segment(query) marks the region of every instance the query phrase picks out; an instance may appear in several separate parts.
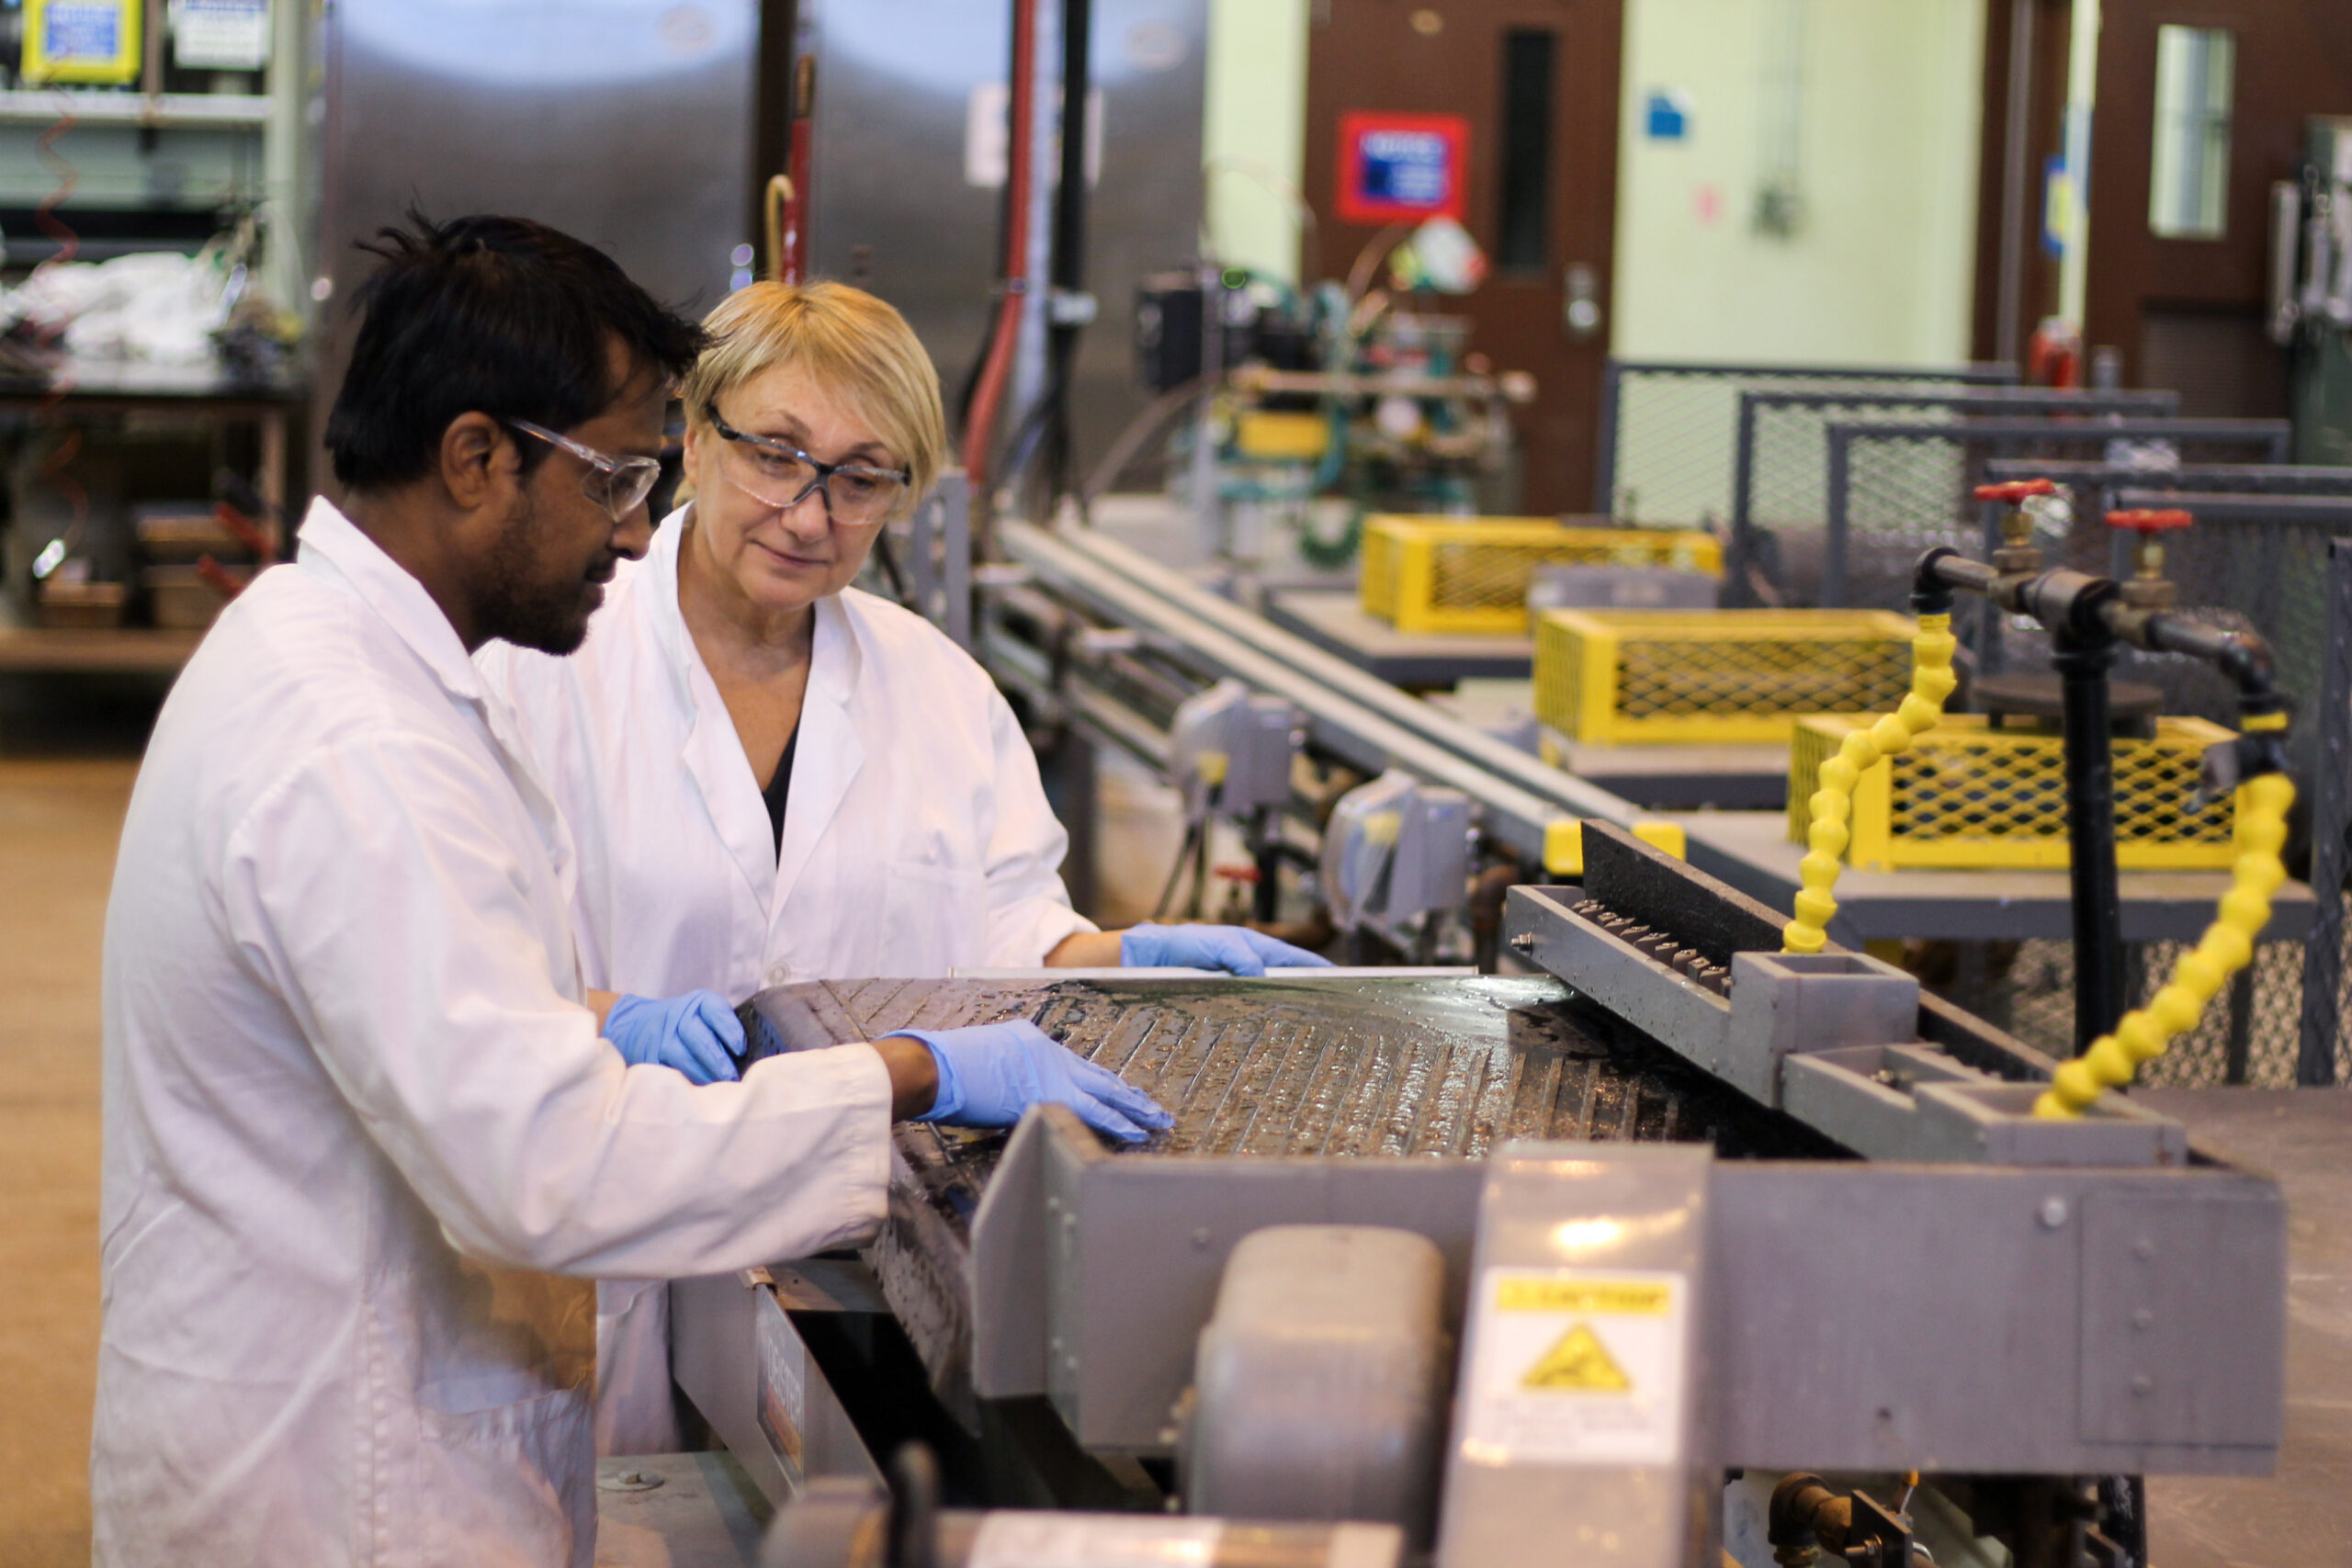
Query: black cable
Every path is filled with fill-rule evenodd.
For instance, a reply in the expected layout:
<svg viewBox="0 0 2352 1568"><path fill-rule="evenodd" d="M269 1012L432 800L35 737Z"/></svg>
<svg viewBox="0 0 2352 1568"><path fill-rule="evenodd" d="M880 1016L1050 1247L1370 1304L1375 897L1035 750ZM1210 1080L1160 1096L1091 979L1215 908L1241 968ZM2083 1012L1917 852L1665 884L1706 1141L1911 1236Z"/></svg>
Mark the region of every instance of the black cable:
<svg viewBox="0 0 2352 1568"><path fill-rule="evenodd" d="M1192 859L1193 847L1203 827L1200 821L1188 821L1185 834L1169 874L1154 908L1152 919L1156 921L1166 918L1185 869Z"/></svg>
<svg viewBox="0 0 2352 1568"><path fill-rule="evenodd" d="M1062 49L1063 128L1054 218L1051 278L1055 291L1066 298L1084 290L1088 192L1086 155L1091 141L1091 43L1092 0L1062 0ZM1051 374L1046 453L1048 505L1073 488L1075 452L1070 419L1070 400L1077 353L1085 322L1048 320L1048 356Z"/></svg>
<svg viewBox="0 0 2352 1568"><path fill-rule="evenodd" d="M887 1568L938 1568L938 1519L940 1494L939 1467L930 1449L922 1442L908 1442L892 1457L885 1555Z"/></svg>

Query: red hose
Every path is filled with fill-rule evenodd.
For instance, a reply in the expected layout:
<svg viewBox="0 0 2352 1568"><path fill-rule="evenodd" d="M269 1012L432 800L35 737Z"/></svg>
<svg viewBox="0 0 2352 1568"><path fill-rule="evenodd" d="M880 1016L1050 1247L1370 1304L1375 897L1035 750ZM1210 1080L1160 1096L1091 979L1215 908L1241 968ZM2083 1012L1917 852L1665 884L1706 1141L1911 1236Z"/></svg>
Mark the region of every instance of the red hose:
<svg viewBox="0 0 2352 1568"><path fill-rule="evenodd" d="M1004 285L989 355L974 392L962 444L964 461L973 497L985 508L992 434L1017 350L1021 320L1026 302L1029 264L1028 244L1034 107L1035 0L1013 0L1012 56L1009 85Z"/></svg>

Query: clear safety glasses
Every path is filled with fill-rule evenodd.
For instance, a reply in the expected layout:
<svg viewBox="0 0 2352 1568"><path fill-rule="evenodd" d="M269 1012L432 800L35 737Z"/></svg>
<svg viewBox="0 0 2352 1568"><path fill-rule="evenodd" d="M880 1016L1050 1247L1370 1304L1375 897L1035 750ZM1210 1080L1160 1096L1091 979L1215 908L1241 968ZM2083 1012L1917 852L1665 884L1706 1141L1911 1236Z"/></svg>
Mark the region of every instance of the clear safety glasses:
<svg viewBox="0 0 2352 1568"><path fill-rule="evenodd" d="M723 448L722 466L729 480L747 496L778 511L788 511L821 490L830 516L838 523L853 525L876 524L888 520L903 497L911 479L907 469L887 469L855 462L825 463L784 441L736 430L718 415L715 406L706 405L706 413L716 434L728 445Z"/></svg>
<svg viewBox="0 0 2352 1568"><path fill-rule="evenodd" d="M660 461L650 457L619 458L602 452L537 424L518 418L504 421L512 428L551 444L582 462L589 469L582 481L582 491L604 509L615 522L620 522L645 502L660 478Z"/></svg>

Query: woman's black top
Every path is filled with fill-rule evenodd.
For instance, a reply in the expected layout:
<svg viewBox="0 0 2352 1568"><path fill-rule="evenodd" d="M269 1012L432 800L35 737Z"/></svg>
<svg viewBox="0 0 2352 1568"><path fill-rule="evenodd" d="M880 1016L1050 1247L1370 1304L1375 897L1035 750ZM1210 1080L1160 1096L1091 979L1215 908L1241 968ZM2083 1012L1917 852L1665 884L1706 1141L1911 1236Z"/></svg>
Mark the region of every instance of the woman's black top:
<svg viewBox="0 0 2352 1568"><path fill-rule="evenodd" d="M772 780L763 792L777 851L780 857L785 818L798 734L797 726L787 743Z"/></svg>

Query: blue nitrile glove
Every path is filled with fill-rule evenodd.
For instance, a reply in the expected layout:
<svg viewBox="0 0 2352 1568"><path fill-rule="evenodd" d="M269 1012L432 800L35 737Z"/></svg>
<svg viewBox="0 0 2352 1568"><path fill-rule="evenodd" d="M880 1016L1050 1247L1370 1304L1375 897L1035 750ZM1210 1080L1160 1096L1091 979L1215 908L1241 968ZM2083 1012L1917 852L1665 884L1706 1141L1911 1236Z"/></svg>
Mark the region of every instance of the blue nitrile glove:
<svg viewBox="0 0 2352 1568"><path fill-rule="evenodd" d="M1115 1075L1075 1055L1028 1021L1017 1019L1000 1023L939 1031L902 1030L894 1034L922 1040L930 1049L938 1066L939 1088L933 1108L918 1119L971 1127L1013 1126L1031 1104L1042 1102L1067 1104L1090 1126L1131 1144L1145 1141L1149 1131L1168 1129L1173 1120L1149 1096L1126 1085Z"/></svg>
<svg viewBox="0 0 2352 1568"><path fill-rule="evenodd" d="M1189 967L1223 970L1238 976L1262 976L1267 967L1330 966L1330 960L1244 927L1200 924L1165 926L1147 923L1129 928L1121 938L1121 962L1128 967Z"/></svg>
<svg viewBox="0 0 2352 1568"><path fill-rule="evenodd" d="M719 994L704 988L657 1000L624 994L612 1005L602 1033L630 1065L661 1065L673 1068L695 1085L735 1080L739 1076L734 1061L745 1052L744 1033L734 1010Z"/></svg>

